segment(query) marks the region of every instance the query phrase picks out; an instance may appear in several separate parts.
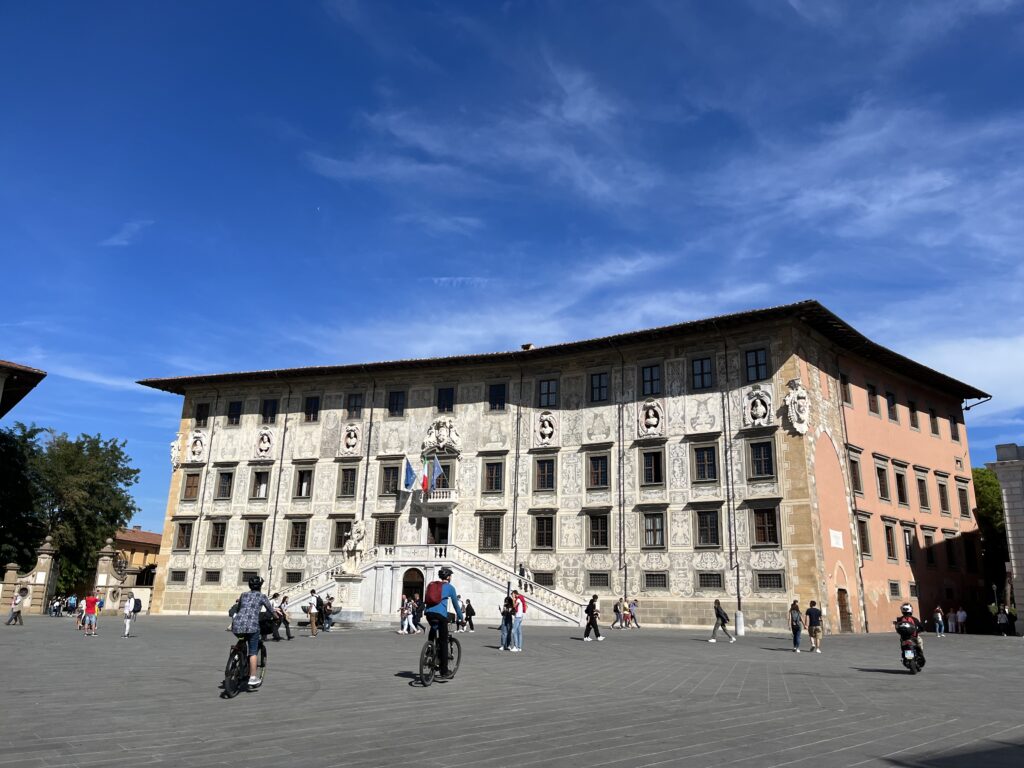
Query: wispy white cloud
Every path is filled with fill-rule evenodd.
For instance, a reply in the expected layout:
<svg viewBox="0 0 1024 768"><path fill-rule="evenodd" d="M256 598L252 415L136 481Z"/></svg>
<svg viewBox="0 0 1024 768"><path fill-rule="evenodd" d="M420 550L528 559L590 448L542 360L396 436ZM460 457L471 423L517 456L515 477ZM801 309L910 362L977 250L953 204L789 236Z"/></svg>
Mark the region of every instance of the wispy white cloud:
<svg viewBox="0 0 1024 768"><path fill-rule="evenodd" d="M472 276L437 276L435 277L427 278L434 286L446 288L460 288L465 287L478 288L491 284L495 281L491 278Z"/></svg>
<svg viewBox="0 0 1024 768"><path fill-rule="evenodd" d="M154 220L146 219L140 219L125 222L118 231L109 237L101 241L99 245L105 247L121 247L131 245L143 230L154 224Z"/></svg>
<svg viewBox="0 0 1024 768"><path fill-rule="evenodd" d="M48 362L47 367L48 374L110 389L139 391L139 387L129 378L124 378L70 364L54 362Z"/></svg>
<svg viewBox="0 0 1024 768"><path fill-rule="evenodd" d="M420 68L437 69L437 65L406 37L396 32L402 28L395 19L379 18L388 8L384 4L363 2L359 0L326 0L325 5L329 16L342 24L365 41L370 48L381 58L393 60L405 60Z"/></svg>
<svg viewBox="0 0 1024 768"><path fill-rule="evenodd" d="M427 232L437 235L449 235L453 234L467 236L478 232L485 227L485 222L479 217L463 215L432 213L419 213L417 214L406 214L396 217L396 220L402 223L414 225Z"/></svg>

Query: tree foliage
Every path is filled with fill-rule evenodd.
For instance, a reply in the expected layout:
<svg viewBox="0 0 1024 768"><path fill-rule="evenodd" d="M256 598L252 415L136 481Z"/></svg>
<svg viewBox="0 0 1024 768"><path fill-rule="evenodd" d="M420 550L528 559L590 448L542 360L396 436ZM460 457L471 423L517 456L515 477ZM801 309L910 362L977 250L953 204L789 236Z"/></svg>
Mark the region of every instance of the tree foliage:
<svg viewBox="0 0 1024 768"><path fill-rule="evenodd" d="M975 486L975 494L977 505L977 516L979 520L984 519L992 528L1001 532L1005 530L1004 515L1001 487L994 471L986 468L973 468L972 473Z"/></svg>
<svg viewBox="0 0 1024 768"><path fill-rule="evenodd" d="M87 435L72 439L68 435L18 423L13 430L0 430L0 451L14 459L12 463L3 462L0 502L0 553L14 560L25 570L35 563L35 550L46 534L52 535L58 564L58 590L65 591L82 582L91 580L98 550L104 546L105 540L127 524L137 509L128 489L137 482L139 471L131 466L123 441Z"/></svg>

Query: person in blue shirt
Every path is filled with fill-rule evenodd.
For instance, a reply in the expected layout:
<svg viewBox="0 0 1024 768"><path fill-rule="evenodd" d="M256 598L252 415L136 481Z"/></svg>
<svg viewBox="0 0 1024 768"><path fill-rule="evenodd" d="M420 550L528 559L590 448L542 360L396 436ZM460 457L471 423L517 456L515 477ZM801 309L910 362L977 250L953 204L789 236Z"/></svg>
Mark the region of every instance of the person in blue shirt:
<svg viewBox="0 0 1024 768"><path fill-rule="evenodd" d="M442 594L440 602L426 608L425 616L430 626L429 640L436 641L437 655L439 660L440 674L442 678L449 677L448 660L449 614L448 604L449 599L459 622L463 620L462 611L458 603L457 592L450 582L453 572L449 567L442 567L438 573L438 577L442 584Z"/></svg>
<svg viewBox="0 0 1024 768"><path fill-rule="evenodd" d="M274 616L274 608L262 591L263 579L256 575L248 580L250 592L240 596L237 610L232 618L231 630L237 637L246 639L250 670L249 683L250 688L257 688L263 682L257 674L257 657L261 635L260 628L260 617L262 612L266 612L268 619Z"/></svg>

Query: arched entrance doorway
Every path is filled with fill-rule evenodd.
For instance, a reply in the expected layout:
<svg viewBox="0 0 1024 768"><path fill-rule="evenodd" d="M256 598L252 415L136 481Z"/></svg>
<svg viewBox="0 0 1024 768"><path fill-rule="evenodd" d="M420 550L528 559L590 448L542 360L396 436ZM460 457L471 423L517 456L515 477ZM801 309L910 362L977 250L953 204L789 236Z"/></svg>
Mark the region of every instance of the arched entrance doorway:
<svg viewBox="0 0 1024 768"><path fill-rule="evenodd" d="M850 606L848 593L846 589L840 588L837 591L837 600L839 613L840 627L840 631L846 633L853 632L853 618Z"/></svg>
<svg viewBox="0 0 1024 768"><path fill-rule="evenodd" d="M408 598L412 598L417 593L422 597L424 593L424 575L422 571L416 568L410 568L403 574L402 589L402 594L405 594Z"/></svg>

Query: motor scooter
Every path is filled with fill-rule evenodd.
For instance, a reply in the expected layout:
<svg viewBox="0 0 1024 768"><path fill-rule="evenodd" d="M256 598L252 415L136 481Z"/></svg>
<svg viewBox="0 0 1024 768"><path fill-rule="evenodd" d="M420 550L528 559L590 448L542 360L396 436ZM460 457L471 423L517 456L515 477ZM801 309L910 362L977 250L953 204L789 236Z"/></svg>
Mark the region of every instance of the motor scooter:
<svg viewBox="0 0 1024 768"><path fill-rule="evenodd" d="M912 622L906 621L897 621L895 626L901 642L901 661L911 674L916 674L923 669L925 662L924 656L919 646L915 641L918 630L917 626Z"/></svg>

